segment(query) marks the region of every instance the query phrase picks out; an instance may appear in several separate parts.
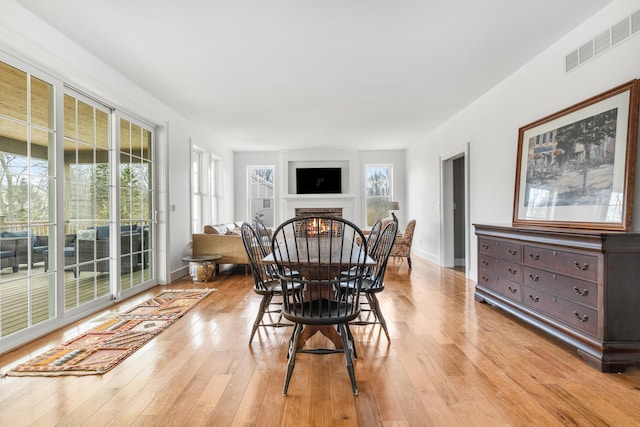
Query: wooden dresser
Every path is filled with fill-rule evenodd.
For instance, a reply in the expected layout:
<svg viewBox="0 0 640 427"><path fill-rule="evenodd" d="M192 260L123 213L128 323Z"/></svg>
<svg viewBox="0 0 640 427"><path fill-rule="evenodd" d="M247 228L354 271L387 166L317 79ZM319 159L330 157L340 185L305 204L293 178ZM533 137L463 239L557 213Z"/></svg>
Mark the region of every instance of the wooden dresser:
<svg viewBox="0 0 640 427"><path fill-rule="evenodd" d="M620 372L640 361L640 233L608 232L560 229L522 228L508 226L474 224L478 241L478 280L475 293L476 300L494 305L576 347L578 352L588 364L604 372Z"/></svg>

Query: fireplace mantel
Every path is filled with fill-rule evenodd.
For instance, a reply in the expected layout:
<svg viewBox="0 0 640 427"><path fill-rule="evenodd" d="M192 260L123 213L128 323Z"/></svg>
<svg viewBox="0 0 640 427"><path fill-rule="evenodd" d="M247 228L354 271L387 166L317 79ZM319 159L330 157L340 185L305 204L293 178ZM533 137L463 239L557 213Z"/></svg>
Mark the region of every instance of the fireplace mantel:
<svg viewBox="0 0 640 427"><path fill-rule="evenodd" d="M295 217L295 208L342 208L342 213L344 218L353 221L355 220L355 196L350 194L337 194L291 195L283 196L285 218L290 218Z"/></svg>

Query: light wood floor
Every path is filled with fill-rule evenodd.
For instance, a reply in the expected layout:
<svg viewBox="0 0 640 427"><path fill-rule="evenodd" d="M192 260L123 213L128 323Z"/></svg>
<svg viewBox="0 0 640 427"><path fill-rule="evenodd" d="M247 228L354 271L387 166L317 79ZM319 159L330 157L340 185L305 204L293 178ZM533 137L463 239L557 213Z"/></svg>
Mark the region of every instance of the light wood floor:
<svg viewBox="0 0 640 427"><path fill-rule="evenodd" d="M380 295L381 306L387 318L392 340L390 344L378 327L353 327L359 356L355 363L359 395L353 397L342 355L299 354L287 397L281 396L286 364L286 344L291 328L261 329L250 346L247 341L259 297L252 292L251 276L245 276L242 269L222 275L206 285L218 289L185 316L114 369L103 376L45 378L35 377L0 377L0 426L103 426L253 426L465 426L640 425L640 369L634 367L621 374L603 374L586 365L572 349L536 331L493 307L473 301L473 284L459 271L444 269L415 257L413 271L392 261L387 271L385 291ZM103 312L0 358L1 372L94 325L108 313ZM124 301L110 311L119 311L161 291L160 286L136 298ZM169 286L174 289L195 287L191 280L182 280ZM325 338L314 338L317 345Z"/></svg>

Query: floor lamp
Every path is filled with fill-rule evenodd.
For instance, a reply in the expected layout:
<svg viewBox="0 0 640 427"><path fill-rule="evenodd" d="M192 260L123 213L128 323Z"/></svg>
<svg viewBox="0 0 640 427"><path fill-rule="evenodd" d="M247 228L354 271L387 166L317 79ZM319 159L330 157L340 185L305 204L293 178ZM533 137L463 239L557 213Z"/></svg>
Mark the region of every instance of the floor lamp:
<svg viewBox="0 0 640 427"><path fill-rule="evenodd" d="M389 210L391 211L391 215L393 219L396 223L398 223L398 219L395 214L394 212L395 210L399 210L399 202L397 201L392 201L390 202L389 203Z"/></svg>

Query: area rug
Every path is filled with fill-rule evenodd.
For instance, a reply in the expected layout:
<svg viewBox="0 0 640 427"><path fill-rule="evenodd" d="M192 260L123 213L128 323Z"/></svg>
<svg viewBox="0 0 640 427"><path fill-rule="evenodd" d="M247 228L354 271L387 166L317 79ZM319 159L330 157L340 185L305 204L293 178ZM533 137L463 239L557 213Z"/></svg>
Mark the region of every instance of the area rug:
<svg viewBox="0 0 640 427"><path fill-rule="evenodd" d="M104 374L133 353L176 321L215 289L196 289L194 290L168 290L117 315L83 334L49 350L37 357L10 370L6 375L13 376L49 376L72 375L93 375Z"/></svg>

